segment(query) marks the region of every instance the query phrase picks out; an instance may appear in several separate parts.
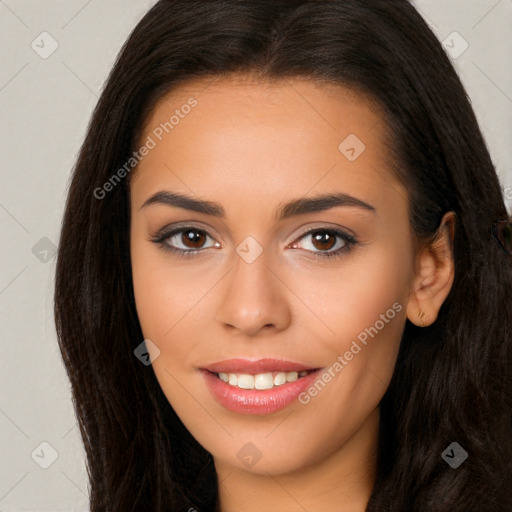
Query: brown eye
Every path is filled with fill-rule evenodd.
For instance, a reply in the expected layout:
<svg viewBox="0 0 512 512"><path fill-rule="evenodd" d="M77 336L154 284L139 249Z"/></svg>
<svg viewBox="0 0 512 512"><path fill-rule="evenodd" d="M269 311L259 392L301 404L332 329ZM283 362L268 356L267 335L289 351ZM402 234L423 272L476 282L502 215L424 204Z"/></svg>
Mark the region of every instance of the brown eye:
<svg viewBox="0 0 512 512"><path fill-rule="evenodd" d="M315 248L323 251L331 249L335 245L336 241L336 234L331 232L325 231L319 231L311 233L312 237L312 243Z"/></svg>
<svg viewBox="0 0 512 512"><path fill-rule="evenodd" d="M354 236L348 234L342 231L334 229L315 229L305 233L295 242L290 246L294 249L302 249L313 254L316 258L341 256L351 250L352 247L358 243Z"/></svg>
<svg viewBox="0 0 512 512"><path fill-rule="evenodd" d="M220 244L214 240L212 236L207 232L201 229L190 226L184 228L170 229L167 227L150 239L151 241L162 246L165 249L172 252L176 255L191 256L211 247L219 248Z"/></svg>
<svg viewBox="0 0 512 512"><path fill-rule="evenodd" d="M187 247L196 249L201 247L205 243L206 237L205 233L197 230L193 230L189 229L189 230L182 231L182 243Z"/></svg>

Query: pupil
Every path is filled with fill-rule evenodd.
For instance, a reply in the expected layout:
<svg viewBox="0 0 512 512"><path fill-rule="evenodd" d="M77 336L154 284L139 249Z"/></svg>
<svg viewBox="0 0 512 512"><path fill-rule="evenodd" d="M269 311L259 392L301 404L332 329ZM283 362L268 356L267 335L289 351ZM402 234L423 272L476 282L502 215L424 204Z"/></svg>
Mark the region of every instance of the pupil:
<svg viewBox="0 0 512 512"><path fill-rule="evenodd" d="M329 249L333 247L335 240L331 233L323 231L317 233L313 235L313 243L317 249Z"/></svg>
<svg viewBox="0 0 512 512"><path fill-rule="evenodd" d="M204 244L204 234L192 230L188 230L183 232L183 237L185 245L191 246L195 248L200 247Z"/></svg>

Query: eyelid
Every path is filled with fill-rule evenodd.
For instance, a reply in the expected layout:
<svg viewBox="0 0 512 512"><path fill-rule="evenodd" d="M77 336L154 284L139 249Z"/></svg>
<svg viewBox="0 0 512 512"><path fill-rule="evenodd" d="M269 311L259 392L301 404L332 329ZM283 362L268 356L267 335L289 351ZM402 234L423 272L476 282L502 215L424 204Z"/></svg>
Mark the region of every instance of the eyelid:
<svg viewBox="0 0 512 512"><path fill-rule="evenodd" d="M290 243L287 247L294 250L303 250L308 253L312 254L316 257L331 257L339 255L339 257L343 253L351 250L358 242L353 236L346 233L338 228L324 228L320 227L311 229L298 236L294 241ZM303 249L300 247L294 247L298 244L305 238L318 232L325 232L332 233L335 238L339 239L343 242L342 246L336 249L320 250L315 250ZM336 241L334 245L338 244Z"/></svg>
<svg viewBox="0 0 512 512"><path fill-rule="evenodd" d="M182 221L166 225L158 230L155 234L151 236L151 239L166 237L168 237L182 231L185 231L189 229L195 229L204 233L217 241L217 238L221 238L215 233L217 231L211 226L207 225L203 225L195 221Z"/></svg>
<svg viewBox="0 0 512 512"><path fill-rule="evenodd" d="M189 258L197 255L207 249L218 248L220 244L210 232L202 227L197 226L195 222L182 222L177 224L167 225L162 228L154 235L148 238L150 242L157 244L165 251L179 257ZM196 249L192 248L188 249L173 246L166 242L173 237L188 230L195 230L202 233L207 237L211 238L214 243L210 246Z"/></svg>
<svg viewBox="0 0 512 512"><path fill-rule="evenodd" d="M356 240L356 236L354 232L348 228L335 224L325 223L320 223L316 226L312 226L309 224L296 235L294 237L294 242L305 235L317 231L333 231L341 233Z"/></svg>

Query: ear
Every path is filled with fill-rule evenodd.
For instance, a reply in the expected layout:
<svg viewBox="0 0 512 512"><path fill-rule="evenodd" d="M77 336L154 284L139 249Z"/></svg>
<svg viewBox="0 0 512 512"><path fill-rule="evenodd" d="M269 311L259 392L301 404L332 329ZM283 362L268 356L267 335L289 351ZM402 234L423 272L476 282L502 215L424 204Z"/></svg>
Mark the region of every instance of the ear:
<svg viewBox="0 0 512 512"><path fill-rule="evenodd" d="M437 318L440 309L451 289L454 278L453 244L455 225L455 214L452 210L444 215L436 234L432 242L420 250L416 259L416 271L413 283L413 287L406 310L408 319L417 326L425 327L434 323Z"/></svg>

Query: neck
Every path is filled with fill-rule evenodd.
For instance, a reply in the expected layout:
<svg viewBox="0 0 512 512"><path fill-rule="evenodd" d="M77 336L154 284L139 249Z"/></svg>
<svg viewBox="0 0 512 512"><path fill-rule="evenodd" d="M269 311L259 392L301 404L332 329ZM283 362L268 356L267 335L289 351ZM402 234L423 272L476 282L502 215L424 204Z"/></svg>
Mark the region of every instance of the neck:
<svg viewBox="0 0 512 512"><path fill-rule="evenodd" d="M316 512L364 512L373 488L376 473L379 418L378 407L353 435L334 451L314 463L285 474L256 474L214 459L218 477L220 508L221 512L259 512L267 510L279 510L283 512L301 511Z"/></svg>

